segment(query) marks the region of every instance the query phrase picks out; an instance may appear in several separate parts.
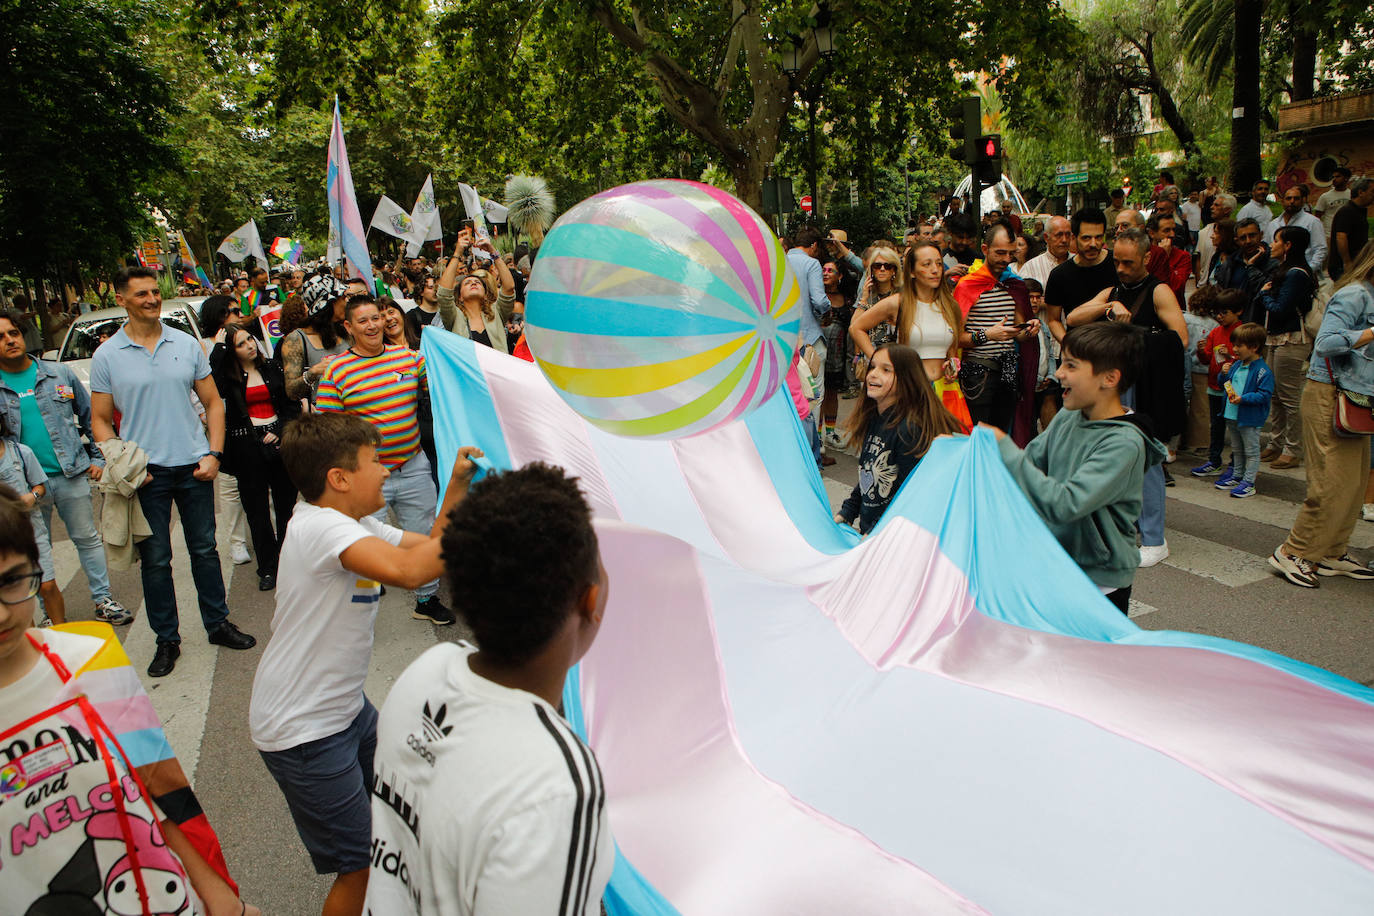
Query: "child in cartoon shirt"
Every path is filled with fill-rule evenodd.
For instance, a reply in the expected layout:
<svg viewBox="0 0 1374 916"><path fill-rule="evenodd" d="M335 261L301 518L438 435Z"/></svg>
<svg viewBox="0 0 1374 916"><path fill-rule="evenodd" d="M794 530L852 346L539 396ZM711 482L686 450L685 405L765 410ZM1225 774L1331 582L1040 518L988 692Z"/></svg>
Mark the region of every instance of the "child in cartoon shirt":
<svg viewBox="0 0 1374 916"><path fill-rule="evenodd" d="M260 910L241 901L228 873L218 841L165 738L152 705L108 623L82 622L41 630L30 629L40 580L38 547L27 510L13 490L0 485L0 837L0 911L28 916L182 916L261 916Z"/></svg>
<svg viewBox="0 0 1374 916"><path fill-rule="evenodd" d="M847 431L851 441L861 440L858 482L835 516L837 522L850 525L857 519L860 533L867 534L877 522L897 491L937 435L963 432L959 421L944 407L927 380L922 362L914 348L889 343L876 349L865 380L866 397L849 418Z"/></svg>

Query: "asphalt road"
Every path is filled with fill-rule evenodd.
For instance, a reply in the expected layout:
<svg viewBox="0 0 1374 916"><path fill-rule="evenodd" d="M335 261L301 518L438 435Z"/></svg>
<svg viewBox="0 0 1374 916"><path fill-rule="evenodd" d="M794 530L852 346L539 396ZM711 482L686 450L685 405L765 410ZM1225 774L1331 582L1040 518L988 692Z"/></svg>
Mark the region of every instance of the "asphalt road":
<svg viewBox="0 0 1374 916"><path fill-rule="evenodd" d="M1185 454L1174 467L1179 484L1168 491L1167 522L1171 556L1161 566L1139 572L1131 616L1144 628L1188 630L1249 642L1331 670L1361 683L1374 685L1374 584L1328 578L1316 592L1294 588L1269 571L1265 558L1283 538L1303 496L1302 470L1261 473L1258 497L1238 501L1185 473L1192 461ZM279 794L248 738L247 713L253 673L268 636L273 594L259 592L253 566L232 566L221 512L220 545L234 622L260 640L257 649L238 653L207 646L193 610L183 615L183 656L171 677L144 681L170 738L223 842L228 861L247 898L275 916L317 913L329 881L314 875ZM419 653L440 639L462 639L461 624L441 629L410 617L411 596L394 589L382 600L367 693L379 707L396 675ZM90 619L92 606L74 548L55 519L55 556L71 619ZM824 475L831 501L836 507L858 476L854 458L841 454ZM120 631L127 649L140 671L152 657L153 637L140 618ZM181 607L194 609L194 595L178 529L173 533L176 578ZM116 596L132 609L140 607L141 589L136 569L111 575ZM1363 562L1374 557L1374 524L1360 522L1352 543Z"/></svg>

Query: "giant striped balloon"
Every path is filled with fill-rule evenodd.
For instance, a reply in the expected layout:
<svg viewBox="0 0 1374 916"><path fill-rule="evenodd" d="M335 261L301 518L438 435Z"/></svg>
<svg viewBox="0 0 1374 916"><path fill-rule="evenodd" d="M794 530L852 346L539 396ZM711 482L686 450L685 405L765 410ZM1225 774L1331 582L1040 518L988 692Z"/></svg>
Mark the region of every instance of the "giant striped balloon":
<svg viewBox="0 0 1374 916"><path fill-rule="evenodd" d="M707 185L689 181L653 180L620 186L582 201L557 220L540 249L527 292L525 335L535 360L560 396L590 423L615 434L646 438L675 438L702 433L750 413L777 390L789 368L799 332L799 286L776 237L758 215L734 196Z"/></svg>

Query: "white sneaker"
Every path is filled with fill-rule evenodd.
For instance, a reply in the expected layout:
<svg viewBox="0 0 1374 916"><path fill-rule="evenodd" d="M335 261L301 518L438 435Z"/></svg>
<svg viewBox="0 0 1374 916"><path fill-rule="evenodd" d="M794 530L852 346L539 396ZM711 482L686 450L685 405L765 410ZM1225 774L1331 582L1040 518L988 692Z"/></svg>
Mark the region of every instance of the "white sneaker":
<svg viewBox="0 0 1374 916"><path fill-rule="evenodd" d="M1369 522L1374 522L1374 503L1367 503L1362 506L1362 520Z"/></svg>
<svg viewBox="0 0 1374 916"><path fill-rule="evenodd" d="M828 448L843 451L847 445L844 440L837 432L827 431L822 437L824 445Z"/></svg>
<svg viewBox="0 0 1374 916"><path fill-rule="evenodd" d="M1169 556L1169 550L1166 542L1165 544L1140 547L1140 568L1148 568L1158 564Z"/></svg>
<svg viewBox="0 0 1374 916"><path fill-rule="evenodd" d="M245 543L231 543L231 556L232 560L235 565L243 565L251 562L251 557Z"/></svg>

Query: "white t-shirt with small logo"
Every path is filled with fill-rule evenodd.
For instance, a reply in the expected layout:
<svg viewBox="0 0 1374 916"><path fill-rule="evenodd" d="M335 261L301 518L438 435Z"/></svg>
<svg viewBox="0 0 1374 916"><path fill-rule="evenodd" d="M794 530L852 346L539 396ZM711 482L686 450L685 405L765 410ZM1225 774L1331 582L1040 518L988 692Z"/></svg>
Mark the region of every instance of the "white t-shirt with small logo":
<svg viewBox="0 0 1374 916"><path fill-rule="evenodd" d="M365 911L375 916L422 913L426 916L595 916L614 865L614 844L605 813L605 791L596 757L552 706L530 693L498 685L470 671L471 646L442 643L426 651L398 678L380 713L374 762L372 812L372 857Z"/></svg>
<svg viewBox="0 0 1374 916"><path fill-rule="evenodd" d="M281 751L344 731L364 706L363 690L373 646L374 624L380 598L380 582L359 577L341 566L340 554L358 541L372 536L398 546L404 532L369 517L355 520L334 509L301 502L294 508L280 556L272 634L256 671L250 705L250 731L253 742L261 751Z"/></svg>

